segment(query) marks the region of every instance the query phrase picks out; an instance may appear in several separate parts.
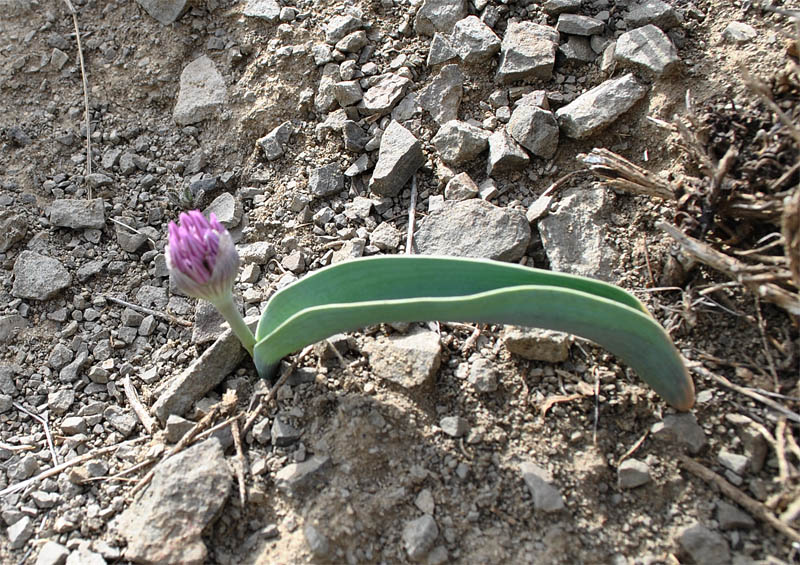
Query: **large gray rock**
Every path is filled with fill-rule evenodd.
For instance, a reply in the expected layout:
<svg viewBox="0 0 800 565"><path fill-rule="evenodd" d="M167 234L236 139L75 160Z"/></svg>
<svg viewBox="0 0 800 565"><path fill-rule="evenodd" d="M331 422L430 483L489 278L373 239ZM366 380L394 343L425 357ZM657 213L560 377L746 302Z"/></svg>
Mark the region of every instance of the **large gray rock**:
<svg viewBox="0 0 800 565"><path fill-rule="evenodd" d="M618 486L623 489L633 489L648 483L651 479L649 467L646 462L633 458L629 458L622 462L618 468Z"/></svg>
<svg viewBox="0 0 800 565"><path fill-rule="evenodd" d="M367 342L363 348L369 359L370 366L378 377L395 383L407 389L412 389L432 384L441 362L441 346L438 334L428 330L419 330L411 334L402 336L380 337Z"/></svg>
<svg viewBox="0 0 800 565"><path fill-rule="evenodd" d="M632 67L660 76L669 72L674 69L679 61L677 50L665 33L654 25L650 24L624 33L617 40L614 55L615 60L622 66Z"/></svg>
<svg viewBox="0 0 800 565"><path fill-rule="evenodd" d="M187 64L181 74L179 91L177 102L173 112L174 120L180 125L188 125L200 122L214 115L224 103L226 98L226 88L224 80L211 59L204 55Z"/></svg>
<svg viewBox="0 0 800 565"><path fill-rule="evenodd" d="M453 27L456 23L467 15L467 2L464 0L424 0L422 5L418 10L414 22L414 29L418 34L432 36L435 32L450 33Z"/></svg>
<svg viewBox="0 0 800 565"><path fill-rule="evenodd" d="M430 43L428 56L426 62L427 66L432 66L459 59L458 54L453 46L450 38L440 33L435 33Z"/></svg>
<svg viewBox="0 0 800 565"><path fill-rule="evenodd" d="M660 0L644 0L631 6L628 13L624 18L629 30L650 24L656 25L663 30L667 30L680 25L680 18L674 7Z"/></svg>
<svg viewBox="0 0 800 565"><path fill-rule="evenodd" d="M190 408L193 403L201 398L210 390L217 386L241 361L245 355L245 351L234 334L229 329L185 370L171 381L155 403L152 410L163 424L171 414L182 415Z"/></svg>
<svg viewBox="0 0 800 565"><path fill-rule="evenodd" d="M344 188L344 177L338 163L329 163L329 164L316 168L311 172L308 185L311 193L316 197L324 197L340 193Z"/></svg>
<svg viewBox="0 0 800 565"><path fill-rule="evenodd" d="M594 188L576 187L565 192L556 211L537 222L546 254L553 270L578 275L587 276L610 282L616 281L613 271L618 265L618 252L606 243L606 222L603 217L607 212L611 197L605 188Z"/></svg>
<svg viewBox="0 0 800 565"><path fill-rule="evenodd" d="M399 194L405 184L425 161L419 140L398 122L392 121L386 129L381 139L378 160L369 183L370 190L376 194L383 196L395 196Z"/></svg>
<svg viewBox="0 0 800 565"><path fill-rule="evenodd" d="M176 21L183 13L187 6L187 0L137 0L137 3L142 6L149 15L164 25L168 25Z"/></svg>
<svg viewBox="0 0 800 565"><path fill-rule="evenodd" d="M24 238L27 232L27 224L23 216L12 212L9 210L4 211L0 211L0 253L4 253L13 245Z"/></svg>
<svg viewBox="0 0 800 565"><path fill-rule="evenodd" d="M580 139L588 137L608 126L623 114L632 108L647 93L647 88L639 83L631 73L618 78L607 80L596 87L583 94L567 105L557 110L556 115L562 131L569 137Z"/></svg>
<svg viewBox="0 0 800 565"><path fill-rule="evenodd" d="M326 42L330 44L335 44L349 34L363 28L364 25L361 19L351 15L341 15L330 18L325 28Z"/></svg>
<svg viewBox="0 0 800 565"><path fill-rule="evenodd" d="M547 159L552 158L555 154L558 146L559 134L559 128L555 117L552 112L529 105L520 105L514 110L506 127L511 136L521 145L530 151L533 155Z"/></svg>
<svg viewBox="0 0 800 565"><path fill-rule="evenodd" d="M189 448L158 465L150 484L141 496L130 505L118 518L115 529L128 541L124 559L140 563L201 564L206 562L207 550L201 538L204 529L217 515L226 502L231 488L231 472L225 459L223 448L217 438L211 438Z"/></svg>
<svg viewBox="0 0 800 565"><path fill-rule="evenodd" d="M730 549L728 543L722 535L709 529L700 523L696 523L683 529L678 533L676 541L684 552L688 554L696 564L707 564L724 565L731 562Z"/></svg>
<svg viewBox="0 0 800 565"><path fill-rule="evenodd" d="M493 133L489 138L489 156L487 170L487 174L491 176L495 174L522 169L529 164L530 159L525 151L503 127Z"/></svg>
<svg viewBox="0 0 800 565"><path fill-rule="evenodd" d="M364 111L368 114L384 114L390 112L395 105L401 100L412 83L411 79L392 73L385 75L373 86L366 91L363 96Z"/></svg>
<svg viewBox="0 0 800 565"><path fill-rule="evenodd" d="M565 506L563 498L558 488L553 485L553 480L549 472L535 464L531 462L525 461L519 464L520 471L533 499L534 509L548 513L562 510Z"/></svg>
<svg viewBox="0 0 800 565"><path fill-rule="evenodd" d="M518 211L498 207L478 199L461 201L446 201L441 208L430 213L421 223L415 237L416 246L419 253L431 255L445 255L484 258L508 261L513 261L522 257L530 241L531 234L530 227L524 214Z"/></svg>
<svg viewBox="0 0 800 565"><path fill-rule="evenodd" d="M13 296L24 299L42 300L48 300L64 289L70 286L72 277L65 267L57 260L32 251L26 251L20 253L15 262L13 270L14 280L12 291Z"/></svg>
<svg viewBox="0 0 800 565"><path fill-rule="evenodd" d="M63 565L71 552L64 546L54 541L47 541L41 548L37 556L36 565Z"/></svg>
<svg viewBox="0 0 800 565"><path fill-rule="evenodd" d="M652 436L659 440L671 442L686 447L690 454L696 455L704 451L709 444L702 426L700 426L694 414L688 413L667 415L662 422L658 422L651 427L651 432Z"/></svg>
<svg viewBox="0 0 800 565"><path fill-rule="evenodd" d="M501 40L485 23L475 16L469 16L455 23L452 34L452 43L460 58L466 63L475 64L487 61L500 50Z"/></svg>
<svg viewBox="0 0 800 565"><path fill-rule="evenodd" d="M605 25L601 20L582 15L562 13L560 14L555 28L561 33L571 35L589 36L603 33Z"/></svg>
<svg viewBox="0 0 800 565"><path fill-rule="evenodd" d="M276 0L248 0L244 8L243 13L245 16L265 19L271 22L275 22L279 19L280 11L280 7Z"/></svg>
<svg viewBox="0 0 800 565"><path fill-rule="evenodd" d="M442 125L432 140L432 144L436 147L442 160L446 163L453 165L458 165L471 160L487 149L490 133L482 128L457 120L452 120Z"/></svg>
<svg viewBox="0 0 800 565"><path fill-rule="evenodd" d="M440 71L428 85L419 92L419 105L430 113L431 117L440 124L457 119L459 106L462 98L464 77L458 65L450 64L442 67Z"/></svg>
<svg viewBox="0 0 800 565"><path fill-rule="evenodd" d="M428 554L439 534L439 530L435 520L430 514L426 514L419 518L408 522L403 527L402 537L405 549L409 557L412 561L419 561Z"/></svg>
<svg viewBox="0 0 800 565"><path fill-rule="evenodd" d="M53 201L50 208L50 221L52 225L60 227L65 227L73 229L101 229L105 224L103 199L97 198L92 200L80 199L58 199Z"/></svg>
<svg viewBox="0 0 800 565"><path fill-rule="evenodd" d="M507 83L523 79L536 79L549 80L552 76L559 36L558 32L554 28L530 22L511 22L508 27L502 41L500 53L500 62L497 72L498 81Z"/></svg>

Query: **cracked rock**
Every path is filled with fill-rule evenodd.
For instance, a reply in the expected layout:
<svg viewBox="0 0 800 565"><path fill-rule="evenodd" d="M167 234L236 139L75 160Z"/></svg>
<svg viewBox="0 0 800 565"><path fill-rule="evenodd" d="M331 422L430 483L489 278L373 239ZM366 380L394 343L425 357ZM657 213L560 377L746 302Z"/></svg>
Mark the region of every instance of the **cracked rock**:
<svg viewBox="0 0 800 565"><path fill-rule="evenodd" d="M467 4L465 0L424 0L415 17L414 24L414 29L418 34L430 36L437 32L450 33L453 27L456 23L467 15Z"/></svg>
<svg viewBox="0 0 800 565"><path fill-rule="evenodd" d="M501 45L499 66L497 72L498 81L508 83L524 79L536 79L549 80L552 76L559 36L558 32L554 28L530 22L511 22L508 26Z"/></svg>
<svg viewBox="0 0 800 565"><path fill-rule="evenodd" d="M536 156L546 159L552 158L557 151L559 136L559 129L558 124L552 112L530 105L519 105L512 114L506 128L512 137L520 144Z"/></svg>
<svg viewBox="0 0 800 565"><path fill-rule="evenodd" d="M475 158L488 147L489 132L485 130L462 121L452 120L442 125L432 140L433 144L444 162L451 165L458 165Z"/></svg>
<svg viewBox="0 0 800 565"><path fill-rule="evenodd" d="M665 33L655 26L651 24L627 32L621 35L617 40L614 57L622 66L634 67L651 73L657 76L665 74L674 69L679 61L677 50Z"/></svg>
<svg viewBox="0 0 800 565"><path fill-rule="evenodd" d="M489 138L489 156L487 168L487 173L490 177L495 174L503 173L522 169L528 165L530 159L525 151L514 139L504 127L493 133Z"/></svg>
<svg viewBox="0 0 800 565"><path fill-rule="evenodd" d="M382 78L379 82L367 90L363 96L364 111L369 115L378 114L384 114L390 112L395 105L405 96L407 89L411 86L412 81L405 77L393 73L389 73Z"/></svg>
<svg viewBox="0 0 800 565"><path fill-rule="evenodd" d="M464 77L458 65L450 64L442 67L429 85L422 89L419 96L419 105L430 113L431 117L440 124L457 119L458 111L462 98Z"/></svg>
<svg viewBox="0 0 800 565"><path fill-rule="evenodd" d="M499 38L488 25L475 16L469 16L455 23L452 34L452 44L461 59L468 64L484 63L500 50L501 42Z"/></svg>

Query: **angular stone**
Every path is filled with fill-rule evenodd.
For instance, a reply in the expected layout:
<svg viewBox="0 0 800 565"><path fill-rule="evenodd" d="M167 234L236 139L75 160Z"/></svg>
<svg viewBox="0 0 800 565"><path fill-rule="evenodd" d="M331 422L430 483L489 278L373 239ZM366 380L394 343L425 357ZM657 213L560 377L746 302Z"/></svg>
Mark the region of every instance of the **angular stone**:
<svg viewBox="0 0 800 565"><path fill-rule="evenodd" d="M71 552L66 561L65 565L107 565L106 559L99 553L90 549L89 542L84 541L79 544L78 548Z"/></svg>
<svg viewBox="0 0 800 565"><path fill-rule="evenodd" d="M77 380L88 359L88 355L85 351L79 353L73 361L59 371L59 381L63 383L70 383Z"/></svg>
<svg viewBox="0 0 800 565"><path fill-rule="evenodd" d="M24 239L27 232L27 223L22 215L15 214L9 210L0 211L0 253L3 253L9 249L16 243Z"/></svg>
<svg viewBox="0 0 800 565"><path fill-rule="evenodd" d="M598 57L591 46L591 42L585 37L575 35L569 37L567 42L559 46L559 51L563 56L566 63L591 63Z"/></svg>
<svg viewBox="0 0 800 565"><path fill-rule="evenodd" d="M210 438L168 458L157 466L151 482L142 495L132 503L118 518L116 529L127 541L124 558L133 562L199 564L206 562L207 550L202 540L202 532L226 503L232 483L230 470L220 443L216 438Z"/></svg>
<svg viewBox="0 0 800 565"><path fill-rule="evenodd" d="M488 359L482 358L478 358L470 364L469 371L468 382L477 393L491 393L496 391L498 387L498 372L495 366Z"/></svg>
<svg viewBox="0 0 800 565"><path fill-rule="evenodd" d="M371 115L388 113L406 93L407 89L411 86L412 82L406 77L391 73L385 75L373 86L364 93L363 99L364 109L367 114Z"/></svg>
<svg viewBox="0 0 800 565"><path fill-rule="evenodd" d="M695 524L682 529L677 536L677 541L681 548L698 564L716 564L723 565L731 562L730 548L724 537L699 523Z"/></svg>
<svg viewBox="0 0 800 565"><path fill-rule="evenodd" d="M186 8L187 0L136 0L138 4L142 6L149 15L158 21L163 25L168 25L176 21L182 15Z"/></svg>
<svg viewBox="0 0 800 565"><path fill-rule="evenodd" d="M270 434L272 445L279 446L287 446L297 441L302 435L302 430L298 430L279 416L277 416L273 421Z"/></svg>
<svg viewBox="0 0 800 565"><path fill-rule="evenodd" d="M632 5L624 19L629 29L633 29L650 24L656 25L663 30L667 30L680 25L680 17L674 8L670 5L660 0L644 0L640 2Z"/></svg>
<svg viewBox="0 0 800 565"><path fill-rule="evenodd" d="M562 362L568 359L570 343L569 335L565 333L549 330L508 325L503 329L503 340L508 351L526 359L555 363Z"/></svg>
<svg viewBox="0 0 800 565"><path fill-rule="evenodd" d="M605 188L593 188L577 187L565 191L556 210L538 221L538 225L544 248L552 269L556 271L591 277L610 282L615 280L614 269L618 267L618 252L607 243L607 223L602 221L603 215L607 214L611 197Z"/></svg>
<svg viewBox="0 0 800 565"><path fill-rule="evenodd" d="M449 200L465 200L476 197L479 192L479 188L475 182L470 178L468 174L462 172L452 178L447 184L445 188L445 198Z"/></svg>
<svg viewBox="0 0 800 565"><path fill-rule="evenodd" d="M204 55L189 63L183 70L180 79L180 87L176 104L173 113L174 120L180 125L188 125L200 122L214 115L224 103L226 98L226 86L222 76L211 59Z"/></svg>
<svg viewBox="0 0 800 565"><path fill-rule="evenodd" d="M586 138L606 127L634 106L647 93L647 88L638 83L632 74L627 74L619 78L607 80L596 87L583 94L567 105L557 110L556 114L561 129L567 136L578 139Z"/></svg>
<svg viewBox="0 0 800 565"><path fill-rule="evenodd" d="M289 464L278 471L275 475L275 483L278 489L294 493L297 493L323 481L327 470L331 468L332 464L329 456L315 455L302 462Z"/></svg>
<svg viewBox="0 0 800 565"><path fill-rule="evenodd" d="M325 28L326 42L330 44L335 44L349 34L362 28L364 24L361 19L351 15L346 15L342 16L333 16L328 22Z"/></svg>
<svg viewBox="0 0 800 565"><path fill-rule="evenodd" d="M248 0L243 10L243 14L248 17L257 17L271 22L275 22L279 19L280 13L280 6L276 0Z"/></svg>
<svg viewBox="0 0 800 565"><path fill-rule="evenodd" d="M722 38L730 43L743 44L751 41L757 37L758 33L751 25L741 22L734 21L729 23L722 32Z"/></svg>
<svg viewBox="0 0 800 565"><path fill-rule="evenodd" d="M451 120L442 125L432 140L432 144L435 146L444 162L451 165L458 165L471 160L487 149L490 133L483 129L458 120Z"/></svg>
<svg viewBox="0 0 800 565"><path fill-rule="evenodd" d="M383 222L376 227L370 234L370 244L375 246L382 251L389 251L397 249L398 245L400 244L401 234L393 224L389 222Z"/></svg>
<svg viewBox="0 0 800 565"><path fill-rule="evenodd" d="M112 405L105 410L103 415L106 421L109 424L124 437L128 437L133 432L137 425L138 421L135 415L132 411L123 409L120 406Z"/></svg>
<svg viewBox="0 0 800 565"><path fill-rule="evenodd" d="M499 82L506 83L524 79L533 79L550 80L555 62L555 56L559 38L559 34L553 27L527 22L510 22L501 43L500 61L496 77Z"/></svg>
<svg viewBox="0 0 800 565"><path fill-rule="evenodd" d="M36 526L29 516L24 516L9 526L7 530L7 534L9 542L9 548L13 550L22 548L32 536L35 530Z"/></svg>
<svg viewBox="0 0 800 565"><path fill-rule="evenodd" d="M14 280L11 293L18 298L44 301L53 297L62 290L70 286L72 277L65 267L57 260L32 251L21 251L15 262L13 270Z"/></svg>
<svg viewBox="0 0 800 565"><path fill-rule="evenodd" d="M169 383L151 409L163 424L171 414L182 415L190 408L193 403L203 397L210 390L217 386L241 361L246 354L238 339L229 329L186 369Z"/></svg>
<svg viewBox="0 0 800 565"><path fill-rule="evenodd" d="M78 416L69 416L71 417L64 418L61 423L61 432L68 436L85 433L88 430L85 418Z"/></svg>
<svg viewBox="0 0 800 565"><path fill-rule="evenodd" d="M493 32L491 28L475 16L469 16L455 23L452 34L452 44L461 59L468 64L475 64L487 61L500 50L501 42L498 36Z"/></svg>
<svg viewBox="0 0 800 565"><path fill-rule="evenodd" d="M336 49L344 53L356 53L368 44L366 32L362 30L358 30L350 33L337 42L335 46Z"/></svg>
<svg viewBox="0 0 800 565"><path fill-rule="evenodd" d="M717 520L721 529L725 530L738 529L745 530L752 529L755 525L754 519L747 513L741 510L738 507L721 500L717 502Z"/></svg>
<svg viewBox="0 0 800 565"><path fill-rule="evenodd" d="M407 522L403 528L402 537L404 546L409 557L412 561L416 561L420 560L428 554L439 534L439 530L435 520L431 515L425 514L420 518Z"/></svg>
<svg viewBox="0 0 800 565"><path fill-rule="evenodd" d="M40 548L35 565L64 565L70 552L65 546L53 541L48 541Z"/></svg>
<svg viewBox="0 0 800 565"><path fill-rule="evenodd" d="M565 12L575 12L580 11L582 4L582 0L546 0L543 5L543 9L548 15L555 16Z"/></svg>
<svg viewBox="0 0 800 565"><path fill-rule="evenodd" d="M351 80L349 81L342 81L334 84L334 95L340 106L345 107L353 105L359 102L363 97L363 93L358 80Z"/></svg>
<svg viewBox="0 0 800 565"><path fill-rule="evenodd" d="M559 128L556 119L552 112L529 105L520 105L514 110L506 127L507 130L514 139L536 156L549 159L555 155L558 146Z"/></svg>
<svg viewBox="0 0 800 565"><path fill-rule="evenodd" d="M408 335L402 336L380 337L368 342L363 349L368 356L370 365L378 377L395 383L407 389L418 388L432 383L441 361L441 346L438 334L427 330L419 330Z"/></svg>
<svg viewBox="0 0 800 565"><path fill-rule="evenodd" d="M623 66L631 66L651 73L655 75L660 76L674 69L679 61L677 50L664 32L654 25L650 24L624 33L617 39L614 58Z"/></svg>
<svg viewBox="0 0 800 565"><path fill-rule="evenodd" d="M440 71L428 85L419 92L419 106L428 111L433 119L440 124L457 119L458 111L462 98L464 77L458 65L450 64L442 67Z"/></svg>
<svg viewBox="0 0 800 565"><path fill-rule="evenodd" d="M286 121L281 124L272 130L265 136L257 140L257 143L261 148L266 158L270 161L277 159L284 153L285 147L289 140L293 132L293 128L290 121Z"/></svg>
<svg viewBox="0 0 800 565"><path fill-rule="evenodd" d="M469 422L465 419L458 416L450 416L441 418L439 425L443 433L451 437L457 438L465 435L469 430Z"/></svg>
<svg viewBox="0 0 800 565"><path fill-rule="evenodd" d="M702 452L706 447L708 443L704 432L702 428L698 423L694 414L688 413L666 415L662 422L655 423L651 428L651 432L654 437L658 439L673 442L685 446L691 455L696 455Z"/></svg>
<svg viewBox="0 0 800 565"><path fill-rule="evenodd" d="M309 548L316 557L323 559L330 553L330 543L326 536L311 524L308 523L304 526L303 533Z"/></svg>
<svg viewBox="0 0 800 565"><path fill-rule="evenodd" d="M450 33L456 23L467 15L467 4L465 0L425 0L417 11L414 22L414 30L420 35L432 36L436 32Z"/></svg>
<svg viewBox="0 0 800 565"><path fill-rule="evenodd" d="M62 388L48 393L47 404L48 408L54 416L59 416L64 415L73 403L75 398L75 391L71 388Z"/></svg>
<svg viewBox="0 0 800 565"><path fill-rule="evenodd" d="M530 241L531 234L530 227L524 214L519 211L497 207L480 199L472 199L459 202L446 201L441 209L432 212L421 222L420 227L415 236L415 241L418 252L422 254L486 258L507 261L514 261L522 257Z"/></svg>
<svg viewBox="0 0 800 565"><path fill-rule="evenodd" d="M213 213L219 222L228 229L232 229L240 224L243 212L243 206L241 201L228 192L223 192L216 198L211 203L203 212L207 218Z"/></svg>
<svg viewBox="0 0 800 565"><path fill-rule="evenodd" d="M435 33L430 44L428 56L426 62L427 66L432 66L452 61L458 59L459 57L449 38L439 33Z"/></svg>
<svg viewBox="0 0 800 565"><path fill-rule="evenodd" d="M324 197L340 193L344 188L344 177L338 163L329 163L329 164L313 169L309 178L309 189L312 195L316 197Z"/></svg>
<svg viewBox="0 0 800 565"><path fill-rule="evenodd" d="M372 192L381 196L392 197L398 195L404 186L417 170L423 165L425 160L419 140L409 131L396 121L392 121L386 129L381 139L378 159L368 186Z"/></svg>
<svg viewBox="0 0 800 565"><path fill-rule="evenodd" d="M743 476L748 468L749 461L747 457L729 451L725 449L721 449L718 455L718 462L723 466L739 476Z"/></svg>
<svg viewBox="0 0 800 565"><path fill-rule="evenodd" d="M519 464L519 468L523 478L533 498L534 509L548 513L559 511L566 507L559 489L552 484L552 477L546 470L531 462L526 461Z"/></svg>
<svg viewBox="0 0 800 565"><path fill-rule="evenodd" d="M328 63L323 67L317 92L314 101L314 106L315 110L321 113L328 112L334 105L336 101L334 92L335 84L341 80L341 76L339 70L339 66L334 63Z"/></svg>
<svg viewBox="0 0 800 565"><path fill-rule="evenodd" d="M17 314L12 314L4 316L0 316L0 342L7 343L15 340L22 330L28 327L28 322L21 316Z"/></svg>
<svg viewBox="0 0 800 565"><path fill-rule="evenodd" d="M623 489L632 489L648 483L651 479L649 467L645 462L632 458L628 458L619 465L618 472L618 486Z"/></svg>
<svg viewBox="0 0 800 565"><path fill-rule="evenodd" d="M572 35L588 36L603 33L606 25L600 20L586 16L573 14L562 13L559 16L556 26L557 31L561 33Z"/></svg>
<svg viewBox="0 0 800 565"><path fill-rule="evenodd" d="M527 154L524 150L507 131L504 127L493 133L489 138L489 156L487 170L487 174L491 176L497 174L523 169L529 164L530 160Z"/></svg>
<svg viewBox="0 0 800 565"><path fill-rule="evenodd" d="M166 421L165 430L165 436L168 443L177 443L185 434L195 426L196 423L176 415L170 415Z"/></svg>
<svg viewBox="0 0 800 565"><path fill-rule="evenodd" d="M266 265L269 260L275 255L275 247L271 242L265 241L260 241L238 246L237 248L241 259L244 264L252 263L258 265Z"/></svg>

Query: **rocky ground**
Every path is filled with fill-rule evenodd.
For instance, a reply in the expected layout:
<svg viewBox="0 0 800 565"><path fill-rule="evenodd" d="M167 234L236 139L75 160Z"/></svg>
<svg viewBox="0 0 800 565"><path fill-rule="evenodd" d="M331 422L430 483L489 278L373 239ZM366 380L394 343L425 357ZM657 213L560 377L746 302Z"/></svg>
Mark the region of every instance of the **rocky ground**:
<svg viewBox="0 0 800 565"><path fill-rule="evenodd" d="M741 67L770 81L798 51L785 47L794 32L789 17L754 2L559 0L361 0L345 3L280 0L74 1L88 85L90 159L88 163L83 81L69 1L0 0L0 398L0 560L4 563L448 563L781 563L795 560L799 449L794 440L798 337L791 315L704 267L674 278L667 267L676 247L655 224L680 222L684 202L614 191L583 170L581 155L605 146L670 183L695 170L671 125L687 114L687 102L761 116L762 134L741 125L732 137L766 145L778 120L743 82ZM410 251L485 257L601 278L637 293L669 331L693 368L699 401L691 414L676 414L615 358L589 343L551 332L445 323L380 326L332 338L283 367L291 373L268 403L266 384L210 306L182 296L171 286L163 254L168 222L192 207L214 212L234 235L244 265L236 289L246 316L257 317L272 292L323 266L357 256L405 253L411 216L416 226ZM771 181L797 185L797 168L775 156ZM759 226L746 237L776 231Z"/></svg>

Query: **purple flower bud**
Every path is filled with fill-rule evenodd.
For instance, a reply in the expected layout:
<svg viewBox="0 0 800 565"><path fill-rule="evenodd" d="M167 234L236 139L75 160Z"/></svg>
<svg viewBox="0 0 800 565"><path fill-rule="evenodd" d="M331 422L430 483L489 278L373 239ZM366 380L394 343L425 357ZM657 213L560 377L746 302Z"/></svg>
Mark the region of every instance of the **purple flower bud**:
<svg viewBox="0 0 800 565"><path fill-rule="evenodd" d="M230 235L212 212L207 220L200 211L195 210L180 214L179 225L170 221L169 228L168 245L166 249L166 261L178 288L187 295L198 298L202 298L214 303L229 299L239 266L239 257Z"/></svg>

